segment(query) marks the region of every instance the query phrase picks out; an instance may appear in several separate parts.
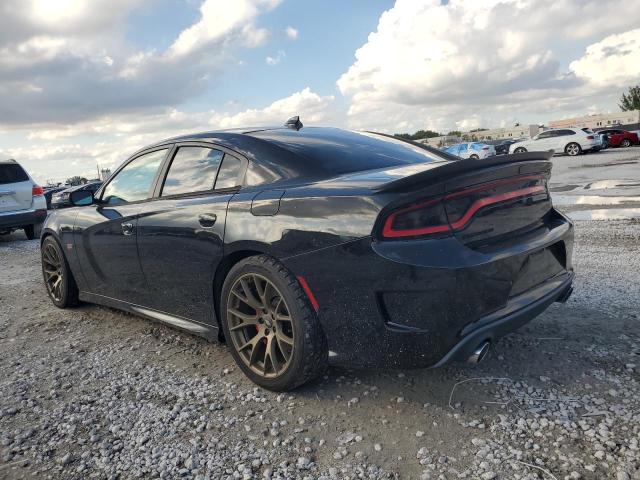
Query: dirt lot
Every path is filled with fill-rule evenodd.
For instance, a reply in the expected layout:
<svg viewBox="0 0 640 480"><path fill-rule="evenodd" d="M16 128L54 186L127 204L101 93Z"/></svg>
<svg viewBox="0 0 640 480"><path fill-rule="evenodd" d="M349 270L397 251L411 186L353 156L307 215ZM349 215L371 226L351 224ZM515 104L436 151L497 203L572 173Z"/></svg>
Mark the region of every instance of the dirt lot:
<svg viewBox="0 0 640 480"><path fill-rule="evenodd" d="M458 363L439 370L389 371L352 371L331 369L324 378L287 396L256 389L235 366L224 345L214 344L148 321L99 306L85 305L73 310L57 310L48 300L41 280L38 241L25 241L18 234L0 240L0 478L275 478L618 479L640 479L640 222L633 220L578 221L574 261L578 276L574 295L566 305L555 305L528 326L496 343L487 361L476 367Z"/></svg>

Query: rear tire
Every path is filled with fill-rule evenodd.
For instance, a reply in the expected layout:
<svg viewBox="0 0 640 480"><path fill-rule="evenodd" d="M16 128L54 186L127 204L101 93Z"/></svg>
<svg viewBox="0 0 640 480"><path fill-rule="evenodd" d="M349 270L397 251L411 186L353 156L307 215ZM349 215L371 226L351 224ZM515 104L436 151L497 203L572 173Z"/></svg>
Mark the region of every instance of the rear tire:
<svg viewBox="0 0 640 480"><path fill-rule="evenodd" d="M24 229L25 234L27 238L27 239L32 240L39 238L42 230L42 224L38 223L39 224L34 224L25 226Z"/></svg>
<svg viewBox="0 0 640 480"><path fill-rule="evenodd" d="M567 144L565 148L565 153L570 156L576 156L581 154L582 150L579 144L573 142L568 144Z"/></svg>
<svg viewBox="0 0 640 480"><path fill-rule="evenodd" d="M620 144L620 146L626 148L631 146L631 141L628 139L623 139Z"/></svg>
<svg viewBox="0 0 640 480"><path fill-rule="evenodd" d="M522 147L519 147L514 150L514 153L523 153L527 152L526 148Z"/></svg>
<svg viewBox="0 0 640 480"><path fill-rule="evenodd" d="M473 154L468 158L476 160L479 159L479 156L475 154Z"/></svg>
<svg viewBox="0 0 640 480"><path fill-rule="evenodd" d="M220 305L221 323L227 343L236 363L249 379L264 388L275 391L288 391L314 379L324 372L328 363L328 346L318 318L296 277L279 262L272 257L262 255L247 258L239 262L230 270L223 285Z"/></svg>
<svg viewBox="0 0 640 480"><path fill-rule="evenodd" d="M66 308L78 305L78 288L62 249L57 241L52 237L48 235L43 242L41 248L42 270L48 295L56 307L61 308Z"/></svg>

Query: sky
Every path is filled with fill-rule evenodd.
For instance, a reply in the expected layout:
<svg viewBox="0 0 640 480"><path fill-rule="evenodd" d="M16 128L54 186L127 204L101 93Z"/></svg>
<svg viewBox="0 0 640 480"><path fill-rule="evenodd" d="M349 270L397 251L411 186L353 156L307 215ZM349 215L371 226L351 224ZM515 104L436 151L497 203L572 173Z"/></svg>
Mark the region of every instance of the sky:
<svg viewBox="0 0 640 480"><path fill-rule="evenodd" d="M288 117L299 114L304 125L324 125L395 133L429 129L441 132L534 123L591 113L618 111L619 96L630 86L640 83L640 15L640 0L232 0L1 0L0 5L0 158L16 158L39 183L63 181L72 175L95 176L96 166L114 168L140 147L182 133L248 126L281 125Z"/></svg>

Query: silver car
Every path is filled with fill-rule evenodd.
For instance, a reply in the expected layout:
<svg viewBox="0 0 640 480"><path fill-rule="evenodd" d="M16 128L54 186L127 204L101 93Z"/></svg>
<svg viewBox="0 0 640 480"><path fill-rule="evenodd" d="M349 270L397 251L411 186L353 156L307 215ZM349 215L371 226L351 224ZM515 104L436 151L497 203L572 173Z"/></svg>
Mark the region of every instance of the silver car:
<svg viewBox="0 0 640 480"><path fill-rule="evenodd" d="M26 171L14 160L0 160L0 234L8 234L15 230L23 229L28 239L39 238L42 225L47 215L46 203L43 188L37 185Z"/></svg>

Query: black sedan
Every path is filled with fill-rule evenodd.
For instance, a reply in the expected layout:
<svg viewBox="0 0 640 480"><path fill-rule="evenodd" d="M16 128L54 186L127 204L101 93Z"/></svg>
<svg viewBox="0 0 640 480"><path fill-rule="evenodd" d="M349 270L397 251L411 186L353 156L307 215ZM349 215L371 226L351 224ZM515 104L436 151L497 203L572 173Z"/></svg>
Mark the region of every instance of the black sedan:
<svg viewBox="0 0 640 480"><path fill-rule="evenodd" d="M90 182L85 184L69 187L60 191L55 192L52 196L51 201L51 208L57 209L71 207L72 205L69 200L71 193L75 191L81 190L85 190L94 192L98 190L102 184L102 182Z"/></svg>
<svg viewBox="0 0 640 480"><path fill-rule="evenodd" d="M304 128L296 118L284 127L200 133L159 142L133 154L96 193L78 190L69 197L75 208L54 211L47 219L42 236L42 267L47 290L55 305L62 308L75 305L79 300L118 308L226 342L239 367L257 384L273 390L289 390L318 376L328 364L365 367L432 367L457 359L480 361L493 340L525 324L554 302L566 300L572 291L572 223L552 207L548 189L551 166L548 153L529 153L488 158L482 162L463 160L419 144L379 134L328 128Z"/></svg>

